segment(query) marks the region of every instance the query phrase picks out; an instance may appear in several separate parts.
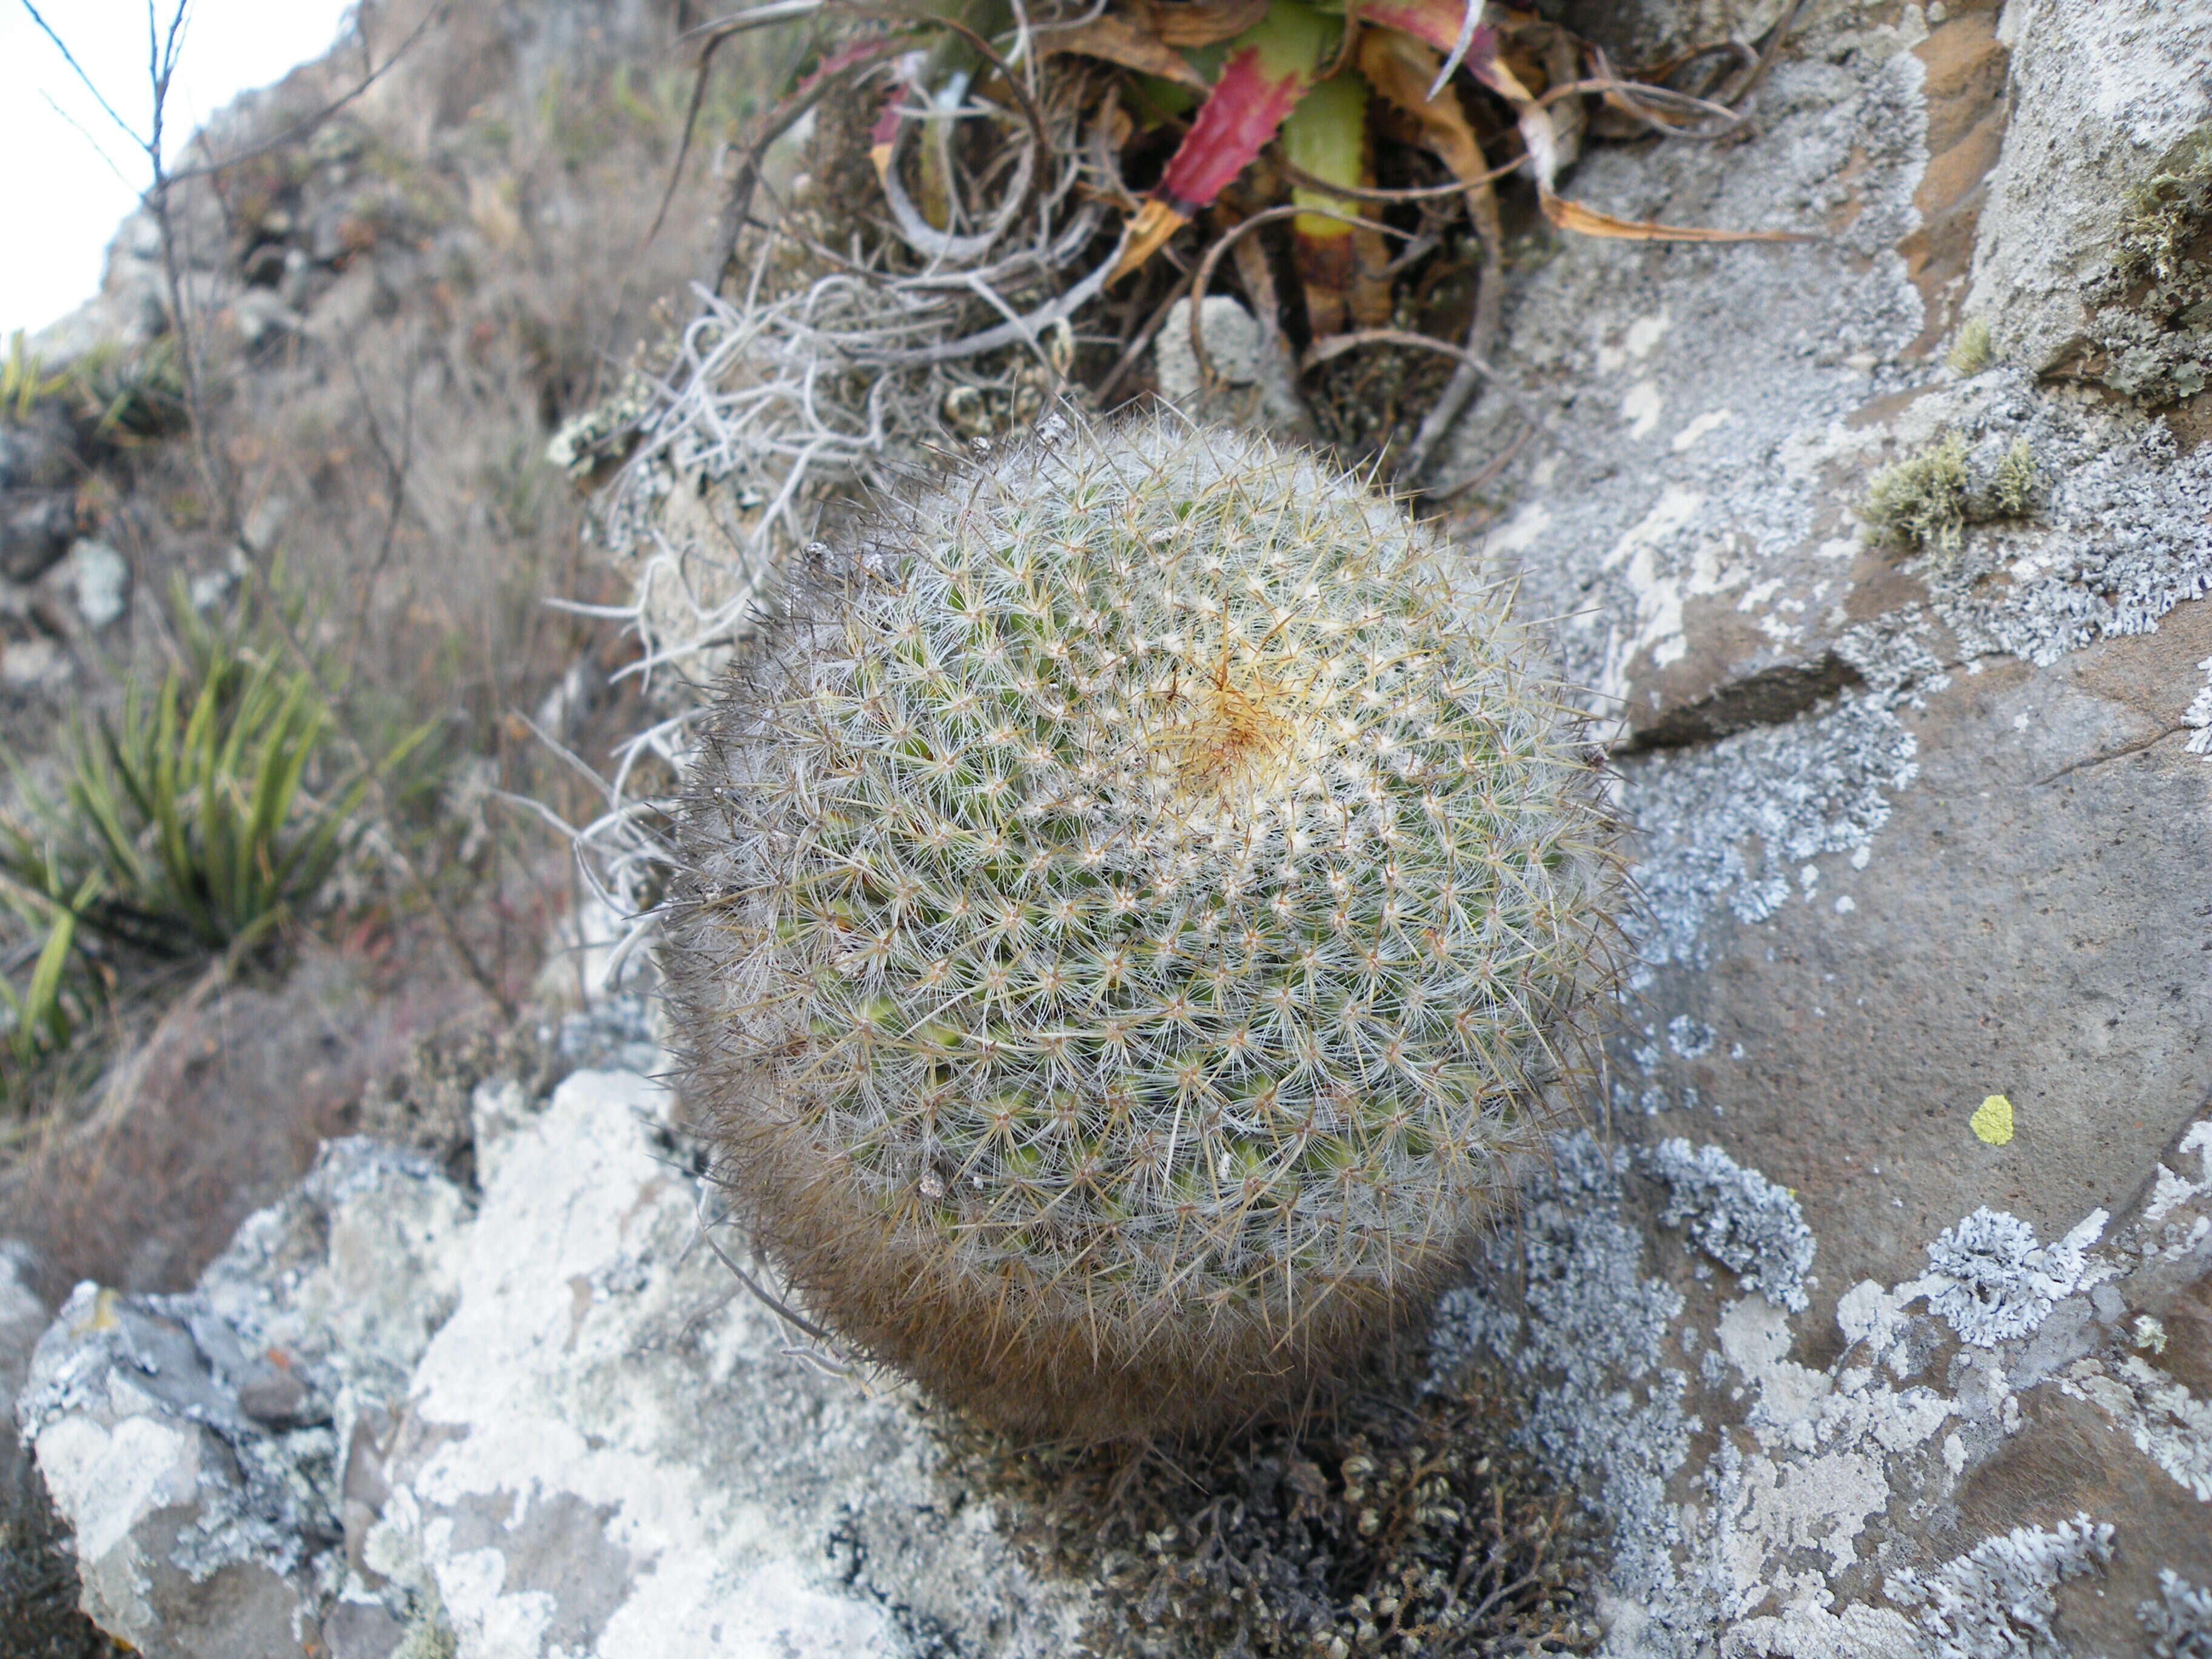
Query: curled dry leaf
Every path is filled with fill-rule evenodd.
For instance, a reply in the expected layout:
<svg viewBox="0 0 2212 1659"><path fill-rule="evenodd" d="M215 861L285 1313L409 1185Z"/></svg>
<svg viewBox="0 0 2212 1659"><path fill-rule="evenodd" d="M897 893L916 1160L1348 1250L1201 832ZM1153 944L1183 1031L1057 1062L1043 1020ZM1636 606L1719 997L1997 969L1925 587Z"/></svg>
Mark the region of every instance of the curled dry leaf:
<svg viewBox="0 0 2212 1659"><path fill-rule="evenodd" d="M1480 30L1474 48L1465 54L1466 69L1483 85L1512 106L1544 216L1553 225L1575 233L1608 239L1698 242L1799 241L1809 239L1799 233L1776 230L1732 231L1625 220L1560 198L1555 188L1556 173L1571 158L1581 121L1577 111L1574 134L1563 134L1554 110L1573 106L1547 104L1527 85L1497 48L1494 33L1485 52ZM1362 9L1363 17L1444 52L1456 49L1465 12L1460 0L1382 0ZM1540 44L1555 58L1565 34L1547 24Z"/></svg>

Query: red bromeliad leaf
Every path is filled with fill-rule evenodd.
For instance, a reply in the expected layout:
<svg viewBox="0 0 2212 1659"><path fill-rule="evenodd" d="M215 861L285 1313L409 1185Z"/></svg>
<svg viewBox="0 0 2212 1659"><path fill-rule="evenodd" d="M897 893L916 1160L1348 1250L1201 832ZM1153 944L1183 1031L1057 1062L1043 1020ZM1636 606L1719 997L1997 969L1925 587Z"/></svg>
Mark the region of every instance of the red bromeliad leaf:
<svg viewBox="0 0 2212 1659"><path fill-rule="evenodd" d="M1233 41L1224 69L1149 198L1127 227L1126 246L1111 281L1139 267L1181 227L1214 201L1221 191L1251 163L1314 83L1334 33L1333 23L1297 0L1275 0L1261 22Z"/></svg>
<svg viewBox="0 0 2212 1659"><path fill-rule="evenodd" d="M1358 13L1363 21L1410 35L1450 58L1467 39L1461 61L1480 77L1480 65L1496 58L1498 41L1497 31L1486 24L1478 24L1470 33L1467 26L1481 10L1480 0L1364 0Z"/></svg>
<svg viewBox="0 0 2212 1659"><path fill-rule="evenodd" d="M1212 203L1274 137L1278 129L1311 85L1310 72L1267 73L1257 48L1248 48L1233 55L1168 167L1156 192L1188 216Z"/></svg>
<svg viewBox="0 0 2212 1659"><path fill-rule="evenodd" d="M895 68L882 97L881 106L869 129L869 152L871 161L880 179L889 167L896 145L899 129L904 116L903 100L912 85L909 76Z"/></svg>

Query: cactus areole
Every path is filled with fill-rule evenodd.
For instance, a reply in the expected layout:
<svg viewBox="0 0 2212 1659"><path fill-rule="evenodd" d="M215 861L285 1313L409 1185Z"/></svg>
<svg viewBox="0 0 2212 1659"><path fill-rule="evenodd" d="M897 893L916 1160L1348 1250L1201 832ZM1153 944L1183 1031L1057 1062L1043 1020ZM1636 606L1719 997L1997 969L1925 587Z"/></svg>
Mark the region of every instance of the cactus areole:
<svg viewBox="0 0 2212 1659"><path fill-rule="evenodd" d="M1060 419L883 508L834 568L801 586L773 640L726 686L688 781L664 954L687 1107L705 1123L753 1237L816 1316L860 1350L1013 1432L1084 1442L1206 1430L1318 1396L1386 1331L1417 1324L1505 1196L1510 1154L1540 1133L1608 963L1614 864L1572 721L1526 656L1502 592L1452 580L1443 543L1355 479L1255 437L1148 422L1090 428Z"/></svg>

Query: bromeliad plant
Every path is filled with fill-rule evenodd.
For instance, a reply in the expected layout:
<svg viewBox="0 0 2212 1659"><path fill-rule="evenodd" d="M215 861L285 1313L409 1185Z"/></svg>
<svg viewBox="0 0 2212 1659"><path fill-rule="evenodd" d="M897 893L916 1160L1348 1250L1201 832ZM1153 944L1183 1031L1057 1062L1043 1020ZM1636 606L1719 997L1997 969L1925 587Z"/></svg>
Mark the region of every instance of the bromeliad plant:
<svg viewBox="0 0 2212 1659"><path fill-rule="evenodd" d="M161 957L251 949L282 921L305 910L345 854L368 777L337 774L327 757L334 717L307 673L258 644L250 599L235 631L209 628L179 592L173 609L186 647L156 689L131 683L118 711L80 720L66 742L58 794L9 757L21 817L0 816L0 877L19 915L49 930L33 987L54 985L72 943L93 934L110 946ZM401 763L434 730L434 721L406 733L380 763L386 770Z"/></svg>
<svg viewBox="0 0 2212 1659"><path fill-rule="evenodd" d="M1117 0L1065 16L1055 7L976 0L925 10L860 0L776 0L713 27L708 44L748 27L809 14L839 21L837 42L767 123L769 137L838 92L866 87L876 106L868 149L891 231L922 265L908 276L884 267L892 283L954 283L987 293L1018 269L1054 269L1082 251L1083 204L1120 210L1121 230L1087 274L1024 315L1002 304L994 325L929 348L939 362L1035 340L1115 292L1146 295L1097 390L1110 394L1177 292L1209 283L1226 253L1254 310L1305 340L1304 369L1360 348L1431 350L1460 361L1435 419L1395 459L1414 475L1473 387L1497 319L1503 264L1499 181L1525 173L1544 218L1567 233L1639 240L1783 240L1792 232L1717 230L1625 221L1561 197L1557 179L1589 137L1661 133L1714 137L1741 119L1730 106L1762 76L1789 25L1786 15L1758 53L1739 41L1690 54L1651 73L1697 81L1696 93L1617 74L1601 50L1531 13L1480 0ZM1402 325L1408 297L1435 287L1437 264L1471 245L1480 283L1471 324L1453 340ZM1250 232L1280 222L1302 305L1280 306L1259 243L1236 249ZM1026 216L1057 204L1070 235L1009 260ZM1203 225L1164 294L1139 279L1185 228ZM758 167L740 170L732 223L750 222Z"/></svg>
<svg viewBox="0 0 2212 1659"><path fill-rule="evenodd" d="M1601 95L1607 108L1659 127L1679 129L1698 117L1733 122L1727 108L1660 88L1626 82L1612 74L1602 52L1528 13L1467 4L1461 0L1376 0L1339 6L1270 0L1264 5L1171 8L1218 13L1219 28L1258 17L1218 48L1218 72L1205 82L1190 59L1171 67L1166 53L1126 49L1123 33L1098 20L1070 31L1057 49L1099 55L1133 66L1170 70L1170 87L1202 88L1204 99L1161 179L1131 222L1116 274L1133 270L1252 165L1279 133L1292 202L1305 211L1295 223L1308 285L1346 286L1332 271L1357 225L1320 216L1343 202L1375 198L1370 103L1380 99L1379 116L1410 128L1453 172L1462 189L1483 194L1500 174L1524 166L1533 177L1545 216L1564 230L1640 240L1730 240L1771 239L1788 233L1728 232L1624 221L1559 198L1554 182L1585 131L1585 112L1564 100L1581 92ZM1511 109L1522 154L1498 168L1487 165L1476 130L1452 91L1460 72Z"/></svg>

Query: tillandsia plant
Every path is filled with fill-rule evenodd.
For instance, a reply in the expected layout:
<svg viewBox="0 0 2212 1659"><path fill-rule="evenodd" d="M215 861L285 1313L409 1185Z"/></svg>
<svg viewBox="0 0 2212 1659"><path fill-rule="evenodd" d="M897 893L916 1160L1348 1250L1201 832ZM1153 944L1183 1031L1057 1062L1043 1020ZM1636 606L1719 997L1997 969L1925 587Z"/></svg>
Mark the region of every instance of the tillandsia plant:
<svg viewBox="0 0 2212 1659"><path fill-rule="evenodd" d="M1004 444L881 508L872 529L793 582L782 623L720 692L686 784L661 952L687 1108L702 1121L754 1243L838 1340L1012 1431L1078 1442L1205 1431L1327 1394L1389 1332L1413 1326L1510 1199L1513 1158L1553 1125L1613 975L1616 863L1577 723L1536 666L1502 591L1455 579L1442 542L1359 479L1259 437L1148 421L1094 427L1054 416L1033 439Z"/></svg>

